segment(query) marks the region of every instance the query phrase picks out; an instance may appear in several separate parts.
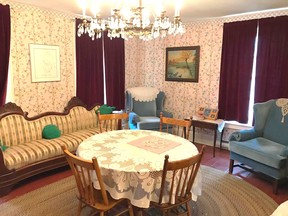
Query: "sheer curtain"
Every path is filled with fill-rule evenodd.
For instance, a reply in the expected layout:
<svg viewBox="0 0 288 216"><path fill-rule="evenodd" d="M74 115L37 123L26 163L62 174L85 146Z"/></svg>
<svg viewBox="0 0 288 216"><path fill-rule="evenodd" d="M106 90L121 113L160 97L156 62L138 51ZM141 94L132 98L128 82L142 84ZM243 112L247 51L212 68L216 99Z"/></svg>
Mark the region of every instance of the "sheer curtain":
<svg viewBox="0 0 288 216"><path fill-rule="evenodd" d="M235 120L241 123L247 123L248 119L249 99L253 62L253 58L257 28L257 20L250 20L246 21L242 21L224 24L223 33L222 54L220 76L219 99L218 107L219 109L219 118L227 120Z"/></svg>
<svg viewBox="0 0 288 216"><path fill-rule="evenodd" d="M0 4L0 106L5 104L6 95L7 91L7 83L8 75L9 63L10 43L11 32L10 13L10 6L8 5L4 5Z"/></svg>
<svg viewBox="0 0 288 216"><path fill-rule="evenodd" d="M259 22L258 50L257 59L256 73L255 84L255 102L263 102L271 99L284 97L288 98L288 30L288 16L281 16L279 17L275 17L260 19Z"/></svg>
<svg viewBox="0 0 288 216"><path fill-rule="evenodd" d="M125 55L124 40L121 38L115 38L111 39L105 35L104 38L104 48L105 64L105 68L106 90L107 104L115 106L117 110L123 109L125 105Z"/></svg>

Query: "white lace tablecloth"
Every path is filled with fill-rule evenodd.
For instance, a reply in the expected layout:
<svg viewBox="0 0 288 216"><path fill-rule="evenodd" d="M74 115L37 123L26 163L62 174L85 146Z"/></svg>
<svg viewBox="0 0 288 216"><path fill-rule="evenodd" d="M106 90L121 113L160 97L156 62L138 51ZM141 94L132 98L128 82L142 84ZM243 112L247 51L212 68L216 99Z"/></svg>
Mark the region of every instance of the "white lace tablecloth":
<svg viewBox="0 0 288 216"><path fill-rule="evenodd" d="M142 208L148 208L151 201L158 201L158 197L161 183L162 171L165 155L168 154L170 161L184 159L198 153L196 146L189 141L180 137L165 133L155 131L141 130L119 130L99 134L92 136L81 143L77 150L77 155L82 158L90 160L96 156L100 165L103 178L106 189L114 199L127 198L131 201L132 205ZM198 195L201 195L201 170L200 168L192 188L192 199L196 201ZM97 180L94 176L95 187L98 188Z"/></svg>

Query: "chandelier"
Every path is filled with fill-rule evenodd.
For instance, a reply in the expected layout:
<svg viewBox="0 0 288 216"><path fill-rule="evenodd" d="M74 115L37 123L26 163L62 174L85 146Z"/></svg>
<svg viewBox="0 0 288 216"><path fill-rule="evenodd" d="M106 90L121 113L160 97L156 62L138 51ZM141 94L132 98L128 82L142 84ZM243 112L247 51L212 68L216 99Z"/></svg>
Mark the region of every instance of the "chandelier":
<svg viewBox="0 0 288 216"><path fill-rule="evenodd" d="M107 35L110 39L115 38L122 38L126 40L129 38L137 37L143 40L151 40L158 37L165 38L168 34L173 35L181 34L185 33L185 27L182 22L180 16L180 11L179 6L175 5L175 14L171 22L169 18L166 14L166 11L162 9L162 1L154 0L160 2L160 11L155 15L153 20L150 21L149 12L142 4L142 0L139 0L139 3L137 7L130 7L126 4L123 4L121 8L117 5L120 5L120 0L118 0L118 4L116 4L114 8L111 9L111 15L107 19L103 19L100 14L98 7L94 5L94 8L91 8L93 15L92 17L86 15L86 6L87 0L82 0L82 7L83 15L82 22L78 26L77 34L79 37L84 34L88 34L92 39L92 40L101 38L104 31L107 31ZM98 0L94 0L95 2Z"/></svg>

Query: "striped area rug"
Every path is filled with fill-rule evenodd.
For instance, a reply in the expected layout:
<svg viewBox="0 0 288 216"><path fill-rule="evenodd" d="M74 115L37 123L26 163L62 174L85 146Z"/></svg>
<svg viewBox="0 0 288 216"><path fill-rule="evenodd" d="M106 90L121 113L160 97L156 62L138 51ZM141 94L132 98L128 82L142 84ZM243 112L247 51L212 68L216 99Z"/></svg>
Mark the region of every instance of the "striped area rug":
<svg viewBox="0 0 288 216"><path fill-rule="evenodd" d="M273 211L277 208L278 204L263 192L242 180L236 177L206 166L201 166L203 176L202 177L203 180L202 195L198 197L197 202L190 202L193 210L193 216L207 215L210 216L265 216L271 215ZM28 193L22 196L18 197L0 205L0 216L69 216L76 215L78 203L78 201L75 196L76 190L76 186L73 177L71 176ZM148 212L154 216L160 215L156 209L149 209ZM91 213L91 209L83 209L82 215L88 215ZM109 215L113 216L113 212Z"/></svg>

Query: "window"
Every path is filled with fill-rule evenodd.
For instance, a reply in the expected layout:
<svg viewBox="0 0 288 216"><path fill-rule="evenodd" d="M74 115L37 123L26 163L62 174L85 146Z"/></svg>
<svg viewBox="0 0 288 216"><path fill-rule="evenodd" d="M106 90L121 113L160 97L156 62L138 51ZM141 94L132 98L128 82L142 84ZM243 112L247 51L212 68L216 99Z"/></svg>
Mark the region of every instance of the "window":
<svg viewBox="0 0 288 216"><path fill-rule="evenodd" d="M287 86L288 75L287 71L288 65L288 39L288 16L275 17L229 23L224 23L221 65L219 95L219 117L224 119L252 125L253 120L252 116L253 112L252 108L254 103L264 102L272 99L288 97L288 84Z"/></svg>
<svg viewBox="0 0 288 216"><path fill-rule="evenodd" d="M255 42L254 51L253 63L252 72L252 76L250 90L250 98L249 102L248 117L248 125L252 126L253 122L253 109L255 93L255 85L256 67L257 52L258 38L258 27L257 25L257 30Z"/></svg>

